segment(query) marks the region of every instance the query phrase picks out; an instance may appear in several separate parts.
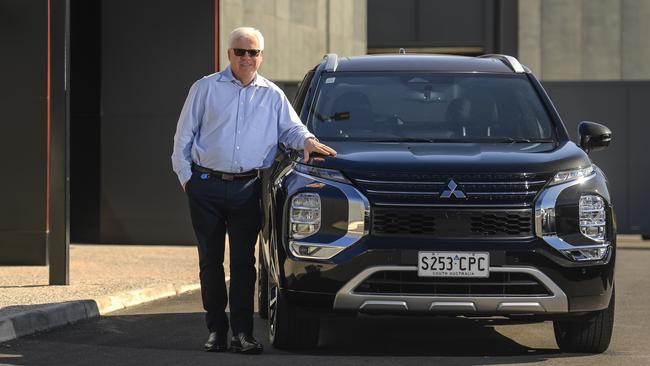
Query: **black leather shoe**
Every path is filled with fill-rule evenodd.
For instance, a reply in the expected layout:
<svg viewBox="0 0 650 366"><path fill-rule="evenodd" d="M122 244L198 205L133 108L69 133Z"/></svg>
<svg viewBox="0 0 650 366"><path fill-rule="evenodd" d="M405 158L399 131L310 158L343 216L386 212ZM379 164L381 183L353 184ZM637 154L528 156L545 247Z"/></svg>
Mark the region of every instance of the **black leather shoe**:
<svg viewBox="0 0 650 366"><path fill-rule="evenodd" d="M210 332L208 339L204 346L204 350L210 352L224 352L228 350L227 341L227 335L222 335L217 332Z"/></svg>
<svg viewBox="0 0 650 366"><path fill-rule="evenodd" d="M261 354L263 351L263 346L251 335L243 333L239 333L231 338L231 351L236 353L251 354Z"/></svg>

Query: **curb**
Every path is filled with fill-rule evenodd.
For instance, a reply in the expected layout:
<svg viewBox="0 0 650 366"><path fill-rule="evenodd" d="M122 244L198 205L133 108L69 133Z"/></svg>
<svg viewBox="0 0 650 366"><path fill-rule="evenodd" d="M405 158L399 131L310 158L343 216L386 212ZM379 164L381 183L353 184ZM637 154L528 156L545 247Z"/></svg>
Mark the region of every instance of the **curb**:
<svg viewBox="0 0 650 366"><path fill-rule="evenodd" d="M130 291L115 295L101 297L96 299L71 301L55 304L48 304L35 309L0 317L0 343L12 340L23 336L88 319L95 318L112 312L148 302L178 295L200 289L200 284L194 284L169 285Z"/></svg>

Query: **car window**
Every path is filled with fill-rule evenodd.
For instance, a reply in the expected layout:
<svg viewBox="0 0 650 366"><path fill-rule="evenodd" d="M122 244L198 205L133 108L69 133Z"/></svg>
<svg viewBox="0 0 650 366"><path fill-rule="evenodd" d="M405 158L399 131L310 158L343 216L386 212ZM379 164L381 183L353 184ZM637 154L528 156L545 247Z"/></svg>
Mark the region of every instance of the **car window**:
<svg viewBox="0 0 650 366"><path fill-rule="evenodd" d="M417 138L437 140L501 140L505 139L546 140L553 138L553 130L550 118L533 87L524 75L467 74L394 73L352 73L324 74L319 84L319 89L309 115L307 125L319 138L332 139L368 139Z"/></svg>

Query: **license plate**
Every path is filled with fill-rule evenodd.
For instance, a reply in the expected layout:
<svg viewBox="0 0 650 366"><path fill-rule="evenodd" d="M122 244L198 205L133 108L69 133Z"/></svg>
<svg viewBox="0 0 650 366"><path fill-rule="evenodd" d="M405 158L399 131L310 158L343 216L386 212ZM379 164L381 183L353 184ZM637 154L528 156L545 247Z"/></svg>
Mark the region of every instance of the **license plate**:
<svg viewBox="0 0 650 366"><path fill-rule="evenodd" d="M483 252L418 252L418 276L423 277L489 277L489 253Z"/></svg>

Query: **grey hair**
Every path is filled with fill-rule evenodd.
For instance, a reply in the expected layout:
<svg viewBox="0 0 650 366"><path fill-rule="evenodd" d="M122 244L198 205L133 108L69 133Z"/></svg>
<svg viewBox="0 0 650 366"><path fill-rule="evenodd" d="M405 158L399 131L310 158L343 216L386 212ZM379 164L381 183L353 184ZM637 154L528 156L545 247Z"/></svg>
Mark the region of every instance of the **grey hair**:
<svg viewBox="0 0 650 366"><path fill-rule="evenodd" d="M258 41L261 50L264 50L264 38L262 34L259 30L252 27L238 27L231 32L229 36L229 47L232 47L233 43L238 39L251 36L255 37Z"/></svg>

